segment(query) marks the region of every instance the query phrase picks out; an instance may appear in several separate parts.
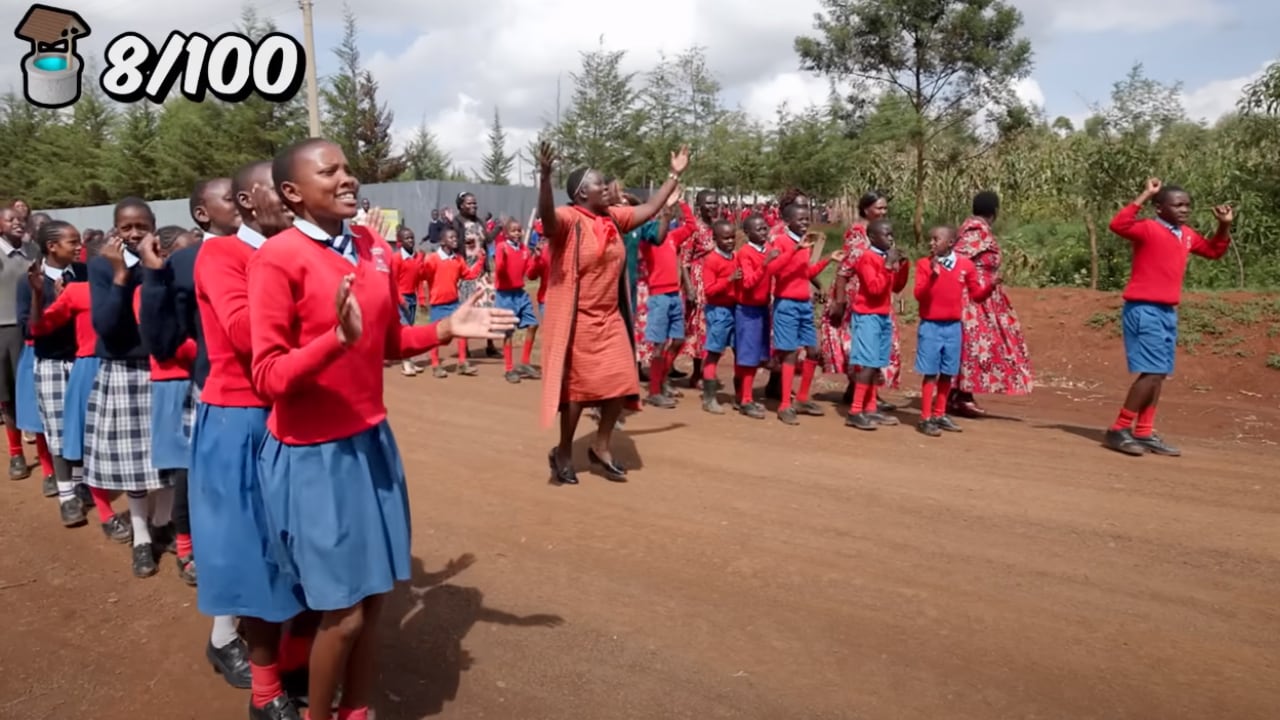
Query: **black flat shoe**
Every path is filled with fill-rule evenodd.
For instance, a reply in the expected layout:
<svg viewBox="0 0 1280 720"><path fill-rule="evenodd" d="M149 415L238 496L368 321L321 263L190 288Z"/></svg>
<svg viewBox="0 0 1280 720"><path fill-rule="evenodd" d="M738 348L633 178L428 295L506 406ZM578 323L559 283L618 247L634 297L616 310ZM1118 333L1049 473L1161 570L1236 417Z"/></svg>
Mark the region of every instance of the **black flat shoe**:
<svg viewBox="0 0 1280 720"><path fill-rule="evenodd" d="M577 485L579 481L575 471L571 464L561 465L558 458L558 454L556 449L552 449L549 454L548 457L553 482L568 485Z"/></svg>
<svg viewBox="0 0 1280 720"><path fill-rule="evenodd" d="M140 578L148 578L155 575L158 571L155 553L151 543L134 545L132 549L132 571L135 577Z"/></svg>
<svg viewBox="0 0 1280 720"><path fill-rule="evenodd" d="M588 458L593 466L598 466L607 480L614 482L625 482L627 478L627 471L612 461L606 462L592 449L588 449Z"/></svg>
<svg viewBox="0 0 1280 720"><path fill-rule="evenodd" d="M251 673L247 653L247 647L242 639L238 638L222 648L216 648L209 642L206 647L206 656L214 671L221 675L228 684L238 689L249 689L251 685Z"/></svg>
<svg viewBox="0 0 1280 720"><path fill-rule="evenodd" d="M290 698L285 696L278 696L261 709L250 704L249 716L250 720L301 720L302 716Z"/></svg>

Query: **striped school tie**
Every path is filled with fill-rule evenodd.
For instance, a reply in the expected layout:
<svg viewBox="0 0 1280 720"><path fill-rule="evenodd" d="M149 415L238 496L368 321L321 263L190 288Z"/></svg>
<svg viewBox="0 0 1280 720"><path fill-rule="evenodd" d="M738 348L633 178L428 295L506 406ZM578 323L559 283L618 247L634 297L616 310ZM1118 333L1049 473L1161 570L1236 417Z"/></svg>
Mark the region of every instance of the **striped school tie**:
<svg viewBox="0 0 1280 720"><path fill-rule="evenodd" d="M327 242L328 246L335 251L341 256L348 259L348 252L352 239L351 235L344 233L342 235L330 238Z"/></svg>

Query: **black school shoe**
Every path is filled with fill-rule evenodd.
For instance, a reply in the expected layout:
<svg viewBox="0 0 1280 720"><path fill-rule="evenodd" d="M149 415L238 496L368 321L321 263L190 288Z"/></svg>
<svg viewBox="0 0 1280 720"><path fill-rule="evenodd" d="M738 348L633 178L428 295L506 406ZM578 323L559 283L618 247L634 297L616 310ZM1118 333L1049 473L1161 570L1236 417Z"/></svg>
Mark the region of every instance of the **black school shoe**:
<svg viewBox="0 0 1280 720"><path fill-rule="evenodd" d="M84 507L79 498L73 497L66 502L59 503L60 519L64 527L70 528L85 525L87 521Z"/></svg>
<svg viewBox="0 0 1280 720"><path fill-rule="evenodd" d="M1179 457L1181 453L1180 449L1165 443L1159 435L1153 433L1150 437L1144 437L1132 436L1133 441L1150 453L1170 457Z"/></svg>
<svg viewBox="0 0 1280 720"><path fill-rule="evenodd" d="M116 543L125 544L132 542L133 535L131 523L127 516L123 514L115 514L109 521L101 523L101 528L103 533L106 538Z"/></svg>
<svg viewBox="0 0 1280 720"><path fill-rule="evenodd" d="M845 425L859 430L868 431L872 431L877 430L878 426L871 416L865 413L860 413L854 414L850 414L846 419Z"/></svg>
<svg viewBox="0 0 1280 720"><path fill-rule="evenodd" d="M194 557L191 555L176 557L176 562L179 579L189 586L196 587L198 582L197 567Z"/></svg>
<svg viewBox="0 0 1280 720"><path fill-rule="evenodd" d="M10 457L9 470L9 476L11 480L23 480L30 476L31 469L23 455Z"/></svg>
<svg viewBox="0 0 1280 720"><path fill-rule="evenodd" d="M294 702L288 697L283 695L274 699L264 707L260 708L254 706L250 702L248 720L302 720L302 716Z"/></svg>
<svg viewBox="0 0 1280 720"><path fill-rule="evenodd" d="M222 648L214 648L211 642L206 645L206 656L214 671L221 675L226 682L233 687L240 689L249 689L251 685L251 672L247 652L247 647L242 638L238 638Z"/></svg>
<svg viewBox="0 0 1280 720"><path fill-rule="evenodd" d="M919 433L929 437L940 437L942 432L934 419L922 419L917 425L917 430Z"/></svg>
<svg viewBox="0 0 1280 720"><path fill-rule="evenodd" d="M44 477L42 484L42 493L45 498L53 498L58 496L58 491L56 479L52 474Z"/></svg>
<svg viewBox="0 0 1280 720"><path fill-rule="evenodd" d="M153 576L159 571L152 543L143 543L132 547L132 569L134 576L141 579Z"/></svg>
<svg viewBox="0 0 1280 720"><path fill-rule="evenodd" d="M955 423L949 416L944 415L934 419L934 422L940 430L947 432L958 433L963 432L962 428Z"/></svg>
<svg viewBox="0 0 1280 720"><path fill-rule="evenodd" d="M281 673L281 684L286 695L299 707L309 707L309 667L304 667Z"/></svg>
<svg viewBox="0 0 1280 720"><path fill-rule="evenodd" d="M1105 431L1104 446L1119 453L1131 456L1141 456L1146 454L1147 449L1136 441L1130 430L1109 430Z"/></svg>

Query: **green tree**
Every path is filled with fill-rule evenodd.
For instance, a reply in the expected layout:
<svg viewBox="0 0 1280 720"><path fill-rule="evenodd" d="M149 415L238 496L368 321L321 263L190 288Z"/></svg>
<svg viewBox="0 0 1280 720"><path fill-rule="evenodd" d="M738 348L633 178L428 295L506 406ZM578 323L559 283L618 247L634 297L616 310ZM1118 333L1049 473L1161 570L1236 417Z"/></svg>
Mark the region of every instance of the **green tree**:
<svg viewBox="0 0 1280 720"><path fill-rule="evenodd" d="M289 145L307 137L309 131L305 98L302 94L284 103L272 103L255 94L241 102L227 106L221 118L221 132L233 140L231 144L232 153L228 159L230 168L237 168L248 163L270 158ZM246 3L242 8L237 30L256 42L268 34L279 30L272 19L259 16L251 4Z"/></svg>
<svg viewBox="0 0 1280 720"><path fill-rule="evenodd" d="M500 118L499 110L495 106L492 124L487 138L488 148L481 161L481 182L497 185L509 185L509 176L515 164L515 155L506 151L507 137Z"/></svg>
<svg viewBox="0 0 1280 720"><path fill-rule="evenodd" d="M449 179L451 170L452 160L439 146L438 141L424 120L415 131L414 135L407 144L403 155L406 167L400 178L403 181L440 180Z"/></svg>
<svg viewBox="0 0 1280 720"><path fill-rule="evenodd" d="M124 111L116 136L112 162L109 168L112 191L117 198L128 195L149 199L162 199L167 196L161 193L156 179L155 170L160 161L157 144L159 114L150 103L143 102L131 105Z"/></svg>
<svg viewBox="0 0 1280 720"><path fill-rule="evenodd" d="M574 89L570 106L554 132L556 144L568 166L589 166L625 178L638 166L634 141L642 126L642 116L636 109L637 94L632 85L634 74L621 72L621 63L625 55L624 51L607 51L602 44L597 50L581 53L582 66L579 72L572 74Z"/></svg>
<svg viewBox="0 0 1280 720"><path fill-rule="evenodd" d="M348 4L344 4L344 29L342 41L334 51L339 63L338 73L329 78L322 93L325 135L342 146L353 171L362 182L375 183L388 181L400 175L406 166L403 158L394 156L390 129L394 116L377 97L378 84L371 74L362 67L357 41L358 33L355 15Z"/></svg>
<svg viewBox="0 0 1280 720"><path fill-rule="evenodd" d="M931 144L958 125L968 123L991 104L1011 101L1013 82L1029 74L1031 64L1031 44L1017 35L1022 21L1019 11L999 0L822 0L824 11L815 17L816 37L798 37L794 43L803 68L854 86L853 99L862 99L866 88L892 89L905 95L914 114L912 132L915 203L913 223L917 244L923 244L925 192Z"/></svg>

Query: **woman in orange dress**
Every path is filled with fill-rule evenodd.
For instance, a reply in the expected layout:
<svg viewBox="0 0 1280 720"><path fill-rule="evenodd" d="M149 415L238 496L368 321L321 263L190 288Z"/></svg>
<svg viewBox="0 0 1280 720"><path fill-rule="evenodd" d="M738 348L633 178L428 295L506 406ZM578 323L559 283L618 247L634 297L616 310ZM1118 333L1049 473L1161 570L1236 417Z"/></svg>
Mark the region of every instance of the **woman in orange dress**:
<svg viewBox="0 0 1280 720"><path fill-rule="evenodd" d="M556 208L551 183L555 150L546 142L539 147L540 181L538 206L551 256L548 270L546 305L541 331L544 379L541 406L541 424L550 426L558 412L560 416L560 442L548 455L553 481L576 485L578 481L572 462L572 444L584 408L599 407L601 418L588 454L589 460L609 481L626 481L626 469L614 462L609 443L627 398L637 402L640 391L631 326L630 292L625 272L626 251L622 236L655 216L678 185L680 176L688 166L688 148L672 154L669 178L642 206L612 206L600 171L584 167L569 174L565 187L571 204Z"/></svg>

